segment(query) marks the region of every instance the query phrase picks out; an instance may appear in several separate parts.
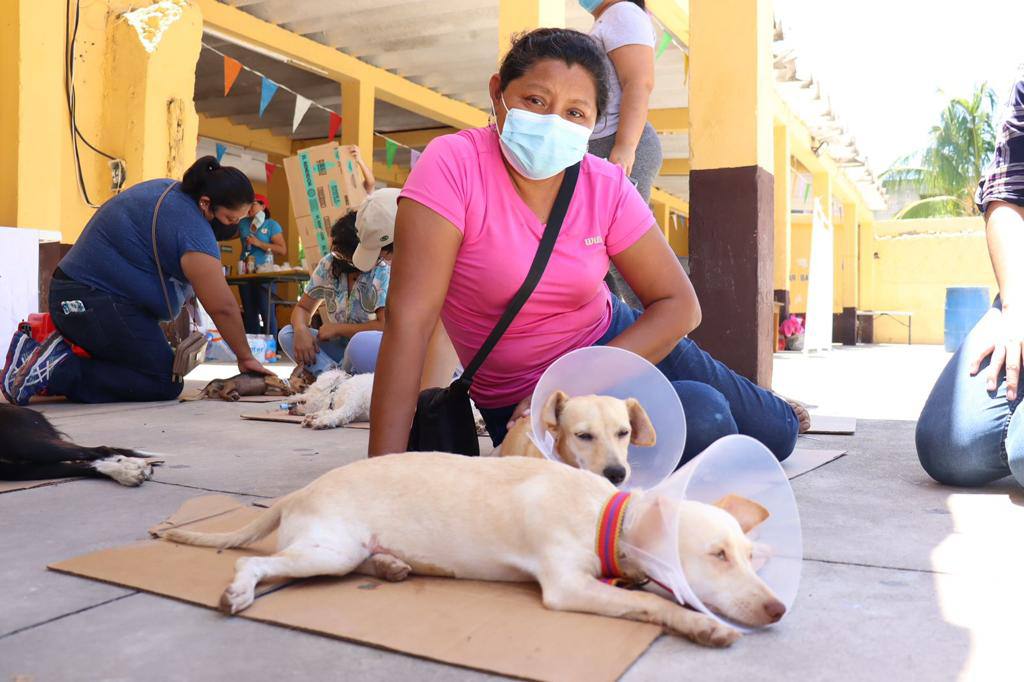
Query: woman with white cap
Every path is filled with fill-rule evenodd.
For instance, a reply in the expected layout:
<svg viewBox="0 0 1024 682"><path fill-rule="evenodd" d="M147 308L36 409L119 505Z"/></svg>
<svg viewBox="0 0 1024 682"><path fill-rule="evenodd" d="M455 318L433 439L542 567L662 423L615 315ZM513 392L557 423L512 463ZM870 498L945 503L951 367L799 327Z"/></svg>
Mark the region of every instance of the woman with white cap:
<svg viewBox="0 0 1024 682"><path fill-rule="evenodd" d="M280 330L279 339L282 350L297 363L303 365L315 376L338 365L350 373L372 372L383 326L390 275L389 263L393 246L395 220L399 190L387 188L376 191L355 211L350 212L336 223L331 229L332 249L317 265L298 304L291 313L291 324ZM310 327L312 316L325 303L326 315L321 313L323 324L318 330Z"/></svg>

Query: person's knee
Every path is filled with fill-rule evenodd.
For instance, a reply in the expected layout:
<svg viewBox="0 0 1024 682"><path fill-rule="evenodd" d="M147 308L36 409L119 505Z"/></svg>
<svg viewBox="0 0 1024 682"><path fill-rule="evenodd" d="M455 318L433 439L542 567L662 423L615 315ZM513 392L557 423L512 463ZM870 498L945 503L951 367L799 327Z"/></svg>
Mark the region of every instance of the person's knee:
<svg viewBox="0 0 1024 682"><path fill-rule="evenodd" d="M683 462L687 461L704 450L720 438L738 433L738 429L728 402L722 393L709 385L691 381L676 381L671 383L680 397L686 421L686 441Z"/></svg>
<svg viewBox="0 0 1024 682"><path fill-rule="evenodd" d="M979 443L972 443L967 439L958 436L956 431L950 427L948 420L941 421L930 417L927 407L918 422L915 434L916 449L921 466L932 479L944 485L960 487L972 487L982 485L992 480L991 475L972 465L974 448L981 447Z"/></svg>

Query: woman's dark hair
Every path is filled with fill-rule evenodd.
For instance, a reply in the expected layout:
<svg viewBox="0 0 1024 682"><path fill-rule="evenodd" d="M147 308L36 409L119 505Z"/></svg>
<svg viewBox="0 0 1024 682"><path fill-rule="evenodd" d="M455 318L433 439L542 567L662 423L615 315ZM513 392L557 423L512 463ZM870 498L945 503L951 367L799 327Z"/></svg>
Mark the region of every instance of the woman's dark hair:
<svg viewBox="0 0 1024 682"><path fill-rule="evenodd" d="M245 204L251 204L254 200L254 191L251 183L247 176L237 168L222 166L214 156L204 156L196 161L184 174L182 182L182 191L192 197L198 203L201 196L207 196L211 203L210 210L220 207L235 209Z"/></svg>
<svg viewBox="0 0 1024 682"><path fill-rule="evenodd" d="M350 259L359 244L358 234L355 225L356 211L351 211L334 223L331 229L331 247L333 251L343 255L346 259ZM338 279L343 278L350 270L345 267L345 262L336 257L332 260L331 273L333 278Z"/></svg>
<svg viewBox="0 0 1024 682"><path fill-rule="evenodd" d="M631 2L636 5L642 9L646 11L645 0L628 0L626 1Z"/></svg>
<svg viewBox="0 0 1024 682"><path fill-rule="evenodd" d="M264 205L263 207L263 211L266 219L271 219L272 217L270 209Z"/></svg>
<svg viewBox="0 0 1024 682"><path fill-rule="evenodd" d="M587 35L575 30L554 28L541 28L516 36L511 48L504 58L499 70L500 86L503 92L512 81L521 77L539 61L547 59L559 60L570 66L579 65L589 72L594 82L596 93L597 114L598 118L605 112L609 98L608 75L605 55L595 41Z"/></svg>

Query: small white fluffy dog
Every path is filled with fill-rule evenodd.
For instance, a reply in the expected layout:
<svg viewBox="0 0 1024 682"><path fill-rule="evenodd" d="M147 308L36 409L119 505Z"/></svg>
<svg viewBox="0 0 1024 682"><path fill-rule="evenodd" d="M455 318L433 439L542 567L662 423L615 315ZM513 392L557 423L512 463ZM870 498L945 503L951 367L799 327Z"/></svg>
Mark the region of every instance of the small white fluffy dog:
<svg viewBox="0 0 1024 682"><path fill-rule="evenodd" d="M374 374L349 375L340 369L332 369L321 374L312 385L292 402L290 413L298 415L306 415L302 426L317 429L337 428L356 421L368 421Z"/></svg>

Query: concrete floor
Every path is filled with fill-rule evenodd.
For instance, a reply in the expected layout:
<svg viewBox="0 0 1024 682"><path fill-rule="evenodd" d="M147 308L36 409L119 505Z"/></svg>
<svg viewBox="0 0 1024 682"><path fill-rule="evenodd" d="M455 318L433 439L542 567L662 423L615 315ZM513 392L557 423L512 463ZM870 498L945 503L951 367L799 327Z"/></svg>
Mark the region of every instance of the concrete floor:
<svg viewBox="0 0 1024 682"><path fill-rule="evenodd" d="M1020 679L1015 649L1022 603L1011 577L1021 567L1024 495L1007 481L976 491L944 489L932 484L918 467L913 447L914 417L947 356L936 348L887 346L836 350L821 356L784 355L776 358L776 389L820 406L818 412L860 417L856 436L803 436L801 447L846 449L849 455L793 481L804 525L806 559L801 593L790 616L778 627L746 637L727 651L711 651L664 636L627 672L626 679L779 680L881 680ZM315 432L293 426L243 421L236 416L253 405L206 403L83 406L48 404L39 406L61 429L81 443L106 443L168 453L167 462L142 488L129 489L101 480L78 481L0 495L0 679L66 680L75 679L161 680L396 679L477 679L485 675L388 652L241 619L226 619L212 611L125 589L46 571L46 563L147 537L146 529L175 510L184 499L212 490L248 498L277 496L300 486L326 470L364 456L367 433L354 430ZM227 373L223 367L202 367L201 378Z"/></svg>

